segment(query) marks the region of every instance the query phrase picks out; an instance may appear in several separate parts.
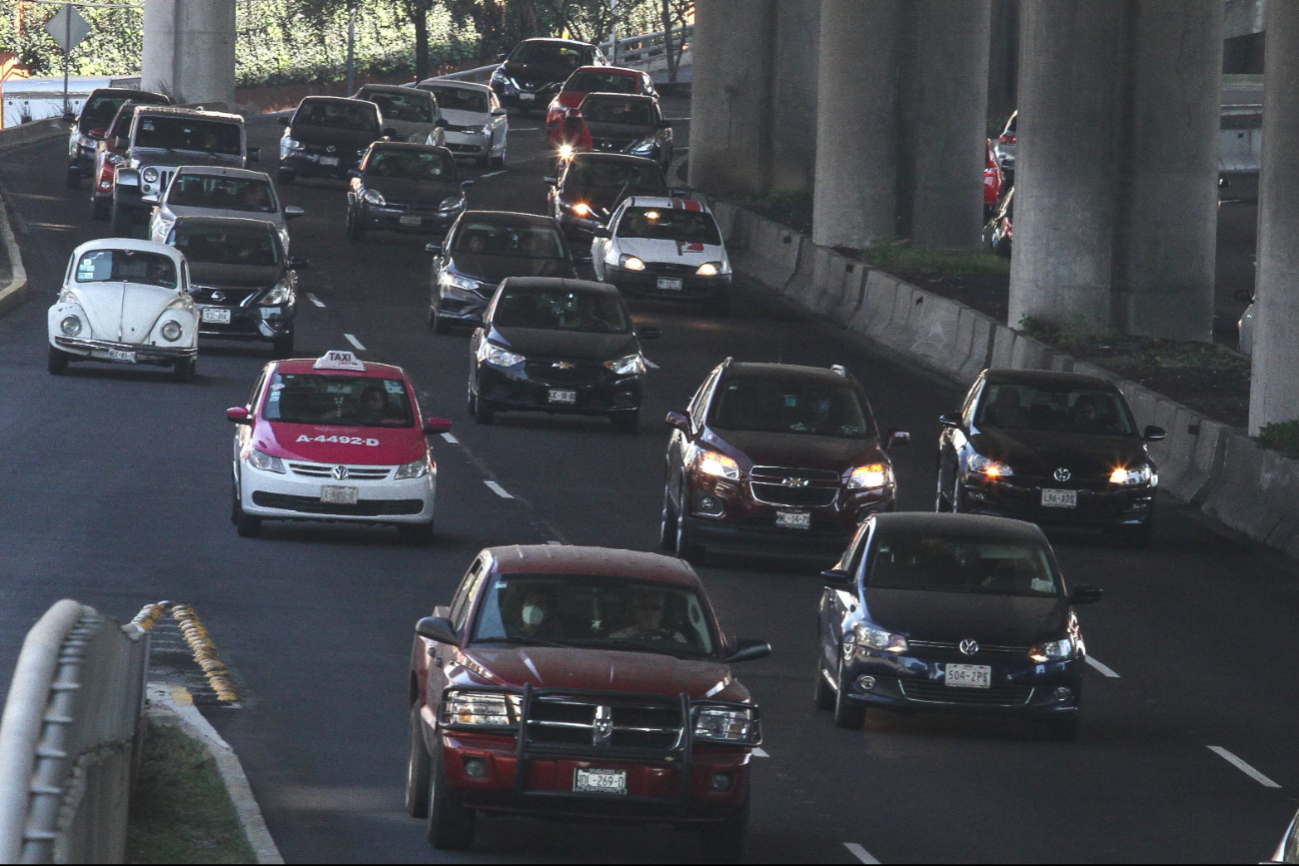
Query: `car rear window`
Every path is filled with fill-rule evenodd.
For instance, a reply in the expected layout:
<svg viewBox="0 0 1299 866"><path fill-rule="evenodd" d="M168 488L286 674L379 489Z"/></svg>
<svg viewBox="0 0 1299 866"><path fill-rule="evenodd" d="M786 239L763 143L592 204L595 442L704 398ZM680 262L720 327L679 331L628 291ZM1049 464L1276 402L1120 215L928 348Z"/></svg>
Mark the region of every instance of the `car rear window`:
<svg viewBox="0 0 1299 866"><path fill-rule="evenodd" d="M107 282L129 282L160 286L174 290L178 286L176 265L171 258L163 255L132 250L96 250L86 253L79 261L74 275L78 283Z"/></svg>
<svg viewBox="0 0 1299 866"><path fill-rule="evenodd" d="M857 439L876 436L875 426L869 413L853 388L812 380L748 377L736 377L723 382L714 401L709 425L722 430L810 435Z"/></svg>
<svg viewBox="0 0 1299 866"><path fill-rule="evenodd" d="M234 123L188 117L146 116L138 119L137 129L134 144L139 147L198 152L220 155L242 156L243 152L242 126Z"/></svg>
<svg viewBox="0 0 1299 866"><path fill-rule="evenodd" d="M600 123L642 126L649 126L655 122L652 104L642 98L632 99L598 96L592 96L585 99L580 108L581 115L589 123Z"/></svg>
<svg viewBox="0 0 1299 866"><path fill-rule="evenodd" d="M631 329L631 320L622 298L610 292L563 288L516 288L506 285L493 313L492 322L494 326L561 331L599 333L628 333Z"/></svg>
<svg viewBox="0 0 1299 866"><path fill-rule="evenodd" d="M637 76L603 72L583 72L575 74L565 86L565 90L581 93L617 93L634 94L638 92L637 81Z"/></svg>
<svg viewBox="0 0 1299 866"><path fill-rule="evenodd" d="M278 212L270 183L264 180L195 174L178 174L169 188L166 198L168 205L269 214Z"/></svg>
<svg viewBox="0 0 1299 866"><path fill-rule="evenodd" d="M265 420L289 423L331 426L390 427L409 427L413 425L413 415L404 382L400 379L382 379L367 377L277 373L272 379L263 411Z"/></svg>
<svg viewBox="0 0 1299 866"><path fill-rule="evenodd" d="M1045 547L1038 542L1013 540L990 540L934 534L892 534L880 529L863 584L868 588L1047 598L1057 597L1061 594L1058 580Z"/></svg>
<svg viewBox="0 0 1299 866"><path fill-rule="evenodd" d="M279 246L275 232L271 228L215 227L180 225L173 230L171 242L190 262L259 267L274 267L280 264Z"/></svg>
<svg viewBox="0 0 1299 866"><path fill-rule="evenodd" d="M379 108L373 102L353 101L348 103L316 101L304 101L295 113L291 125L378 133L379 129Z"/></svg>
<svg viewBox="0 0 1299 866"><path fill-rule="evenodd" d="M1048 432L1113 436L1135 436L1135 425L1120 396L1111 390L1071 387L1067 385L1025 385L993 382L989 384L982 398L974 424L980 426Z"/></svg>
<svg viewBox="0 0 1299 866"><path fill-rule="evenodd" d="M663 207L632 207L627 210L621 219L616 233L619 238L631 239L671 240L687 244L702 244L720 246L722 242L720 232L712 215L705 212Z"/></svg>
<svg viewBox="0 0 1299 866"><path fill-rule="evenodd" d="M433 93L441 110L456 110L481 113L489 112L488 97L485 92L469 89L450 87L441 87L429 85L420 87Z"/></svg>
<svg viewBox="0 0 1299 866"><path fill-rule="evenodd" d="M370 91L362 90L358 98L375 103L380 109L385 119L417 123L433 123L435 119L434 112L434 103L422 92L413 89L410 93L398 93L390 91Z"/></svg>

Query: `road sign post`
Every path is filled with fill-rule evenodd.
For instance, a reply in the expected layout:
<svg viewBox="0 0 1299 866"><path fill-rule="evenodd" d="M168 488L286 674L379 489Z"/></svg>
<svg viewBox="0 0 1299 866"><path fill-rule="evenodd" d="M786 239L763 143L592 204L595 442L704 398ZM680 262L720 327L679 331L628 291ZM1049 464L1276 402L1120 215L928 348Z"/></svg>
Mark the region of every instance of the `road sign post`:
<svg viewBox="0 0 1299 866"><path fill-rule="evenodd" d="M90 25L71 3L66 3L63 8L46 22L45 29L63 52L64 92L64 115L70 114L69 91L70 54L88 35L91 29Z"/></svg>

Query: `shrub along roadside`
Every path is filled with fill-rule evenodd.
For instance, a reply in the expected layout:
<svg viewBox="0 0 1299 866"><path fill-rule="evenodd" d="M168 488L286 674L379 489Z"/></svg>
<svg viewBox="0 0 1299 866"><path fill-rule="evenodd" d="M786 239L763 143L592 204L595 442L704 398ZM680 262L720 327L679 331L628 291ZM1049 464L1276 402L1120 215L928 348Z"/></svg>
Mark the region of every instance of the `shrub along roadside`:
<svg viewBox="0 0 1299 866"><path fill-rule="evenodd" d="M1255 440L1261 446L1267 449L1277 451L1287 458L1299 459L1299 420L1276 423L1263 426Z"/></svg>

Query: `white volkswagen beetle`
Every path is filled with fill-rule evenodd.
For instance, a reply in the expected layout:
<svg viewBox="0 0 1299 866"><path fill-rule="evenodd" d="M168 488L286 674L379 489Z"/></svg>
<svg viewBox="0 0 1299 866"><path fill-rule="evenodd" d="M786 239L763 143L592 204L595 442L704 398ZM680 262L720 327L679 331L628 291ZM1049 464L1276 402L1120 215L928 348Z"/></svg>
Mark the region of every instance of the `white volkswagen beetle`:
<svg viewBox="0 0 1299 866"><path fill-rule="evenodd" d="M197 356L198 314L189 292L188 267L182 254L172 247L148 241L113 238L89 242L78 247L72 255L59 298L48 312L49 372L60 375L72 360L91 360L121 363L172 366L179 381L187 381L195 371Z"/></svg>

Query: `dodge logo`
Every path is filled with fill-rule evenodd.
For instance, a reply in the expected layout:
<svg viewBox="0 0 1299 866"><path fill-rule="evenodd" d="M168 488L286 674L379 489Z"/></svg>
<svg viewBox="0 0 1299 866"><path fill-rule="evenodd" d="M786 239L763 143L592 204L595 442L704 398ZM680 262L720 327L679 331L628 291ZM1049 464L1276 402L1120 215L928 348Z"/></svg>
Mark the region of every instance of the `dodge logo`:
<svg viewBox="0 0 1299 866"><path fill-rule="evenodd" d="M977 654L980 648L978 643L972 639L965 639L960 642L959 647L961 653L967 656L972 656Z"/></svg>
<svg viewBox="0 0 1299 866"><path fill-rule="evenodd" d="M598 746L608 745L613 734L614 726L612 711L612 706L597 706L593 726L593 745Z"/></svg>
<svg viewBox="0 0 1299 866"><path fill-rule="evenodd" d="M349 476L349 469L345 466L340 465L333 468L332 473L333 478L337 480L346 480Z"/></svg>
<svg viewBox="0 0 1299 866"><path fill-rule="evenodd" d="M1072 478L1072 474L1070 470L1062 467L1056 470L1054 474L1055 480L1059 482L1067 482Z"/></svg>

